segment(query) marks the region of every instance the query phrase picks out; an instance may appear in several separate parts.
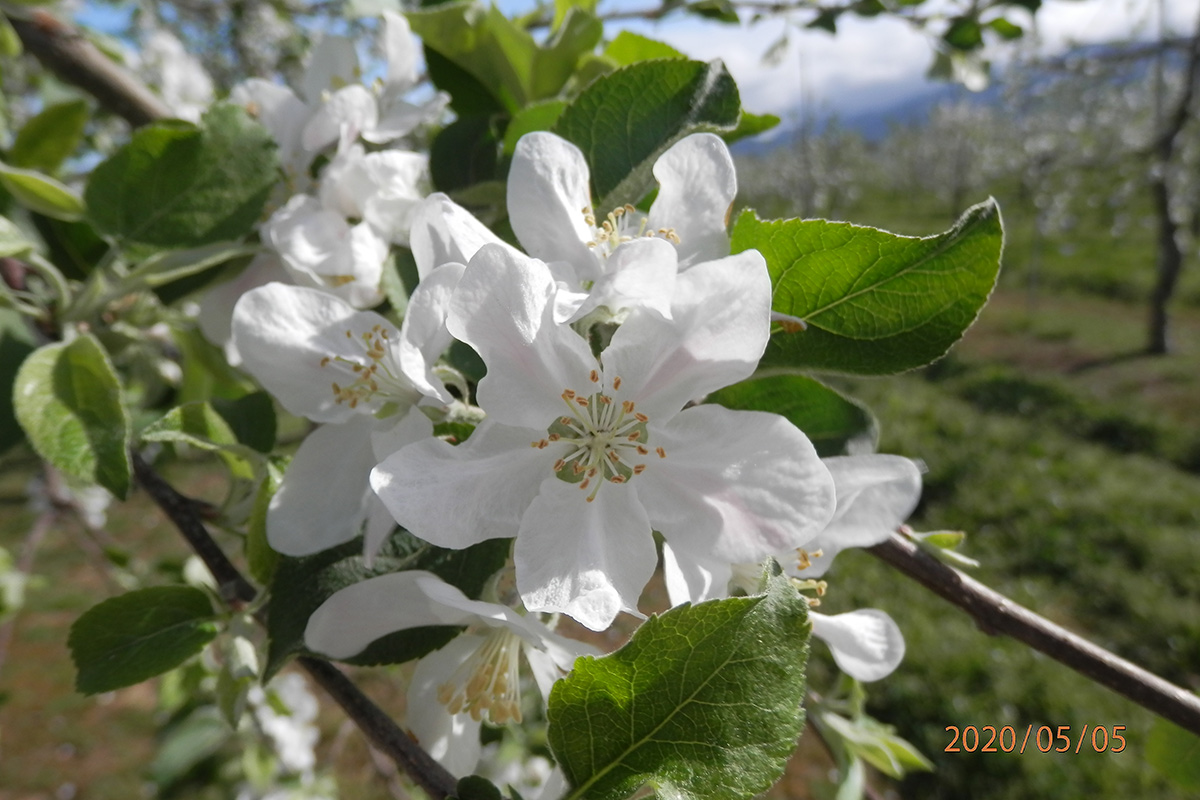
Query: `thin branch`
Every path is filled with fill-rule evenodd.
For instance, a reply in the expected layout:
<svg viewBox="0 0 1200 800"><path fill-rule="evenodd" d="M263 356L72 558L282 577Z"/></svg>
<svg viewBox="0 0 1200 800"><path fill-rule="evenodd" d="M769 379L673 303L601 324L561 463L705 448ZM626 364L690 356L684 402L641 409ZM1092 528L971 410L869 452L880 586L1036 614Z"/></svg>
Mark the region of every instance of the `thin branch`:
<svg viewBox="0 0 1200 800"><path fill-rule="evenodd" d="M454 795L457 781L333 664L312 658L299 658L298 663L343 709L375 747L387 755L435 800L441 800ZM235 603L251 603L257 591L241 574L209 534L198 514L194 503L179 493L164 480L135 451L132 455L136 477L155 503L168 516L217 580L223 596Z"/></svg>
<svg viewBox="0 0 1200 800"><path fill-rule="evenodd" d="M1007 635L1053 658L1088 678L1113 690L1153 712L1200 736L1200 697L1163 679L1055 624L933 557L902 536L894 533L890 540L868 549L871 553L970 614L985 633Z"/></svg>
<svg viewBox="0 0 1200 800"><path fill-rule="evenodd" d="M78 31L41 9L35 9L27 20L10 14L8 18L26 50L37 57L44 66L64 81L80 88L97 99L101 105L137 127L172 115L171 110L138 79L106 56Z"/></svg>

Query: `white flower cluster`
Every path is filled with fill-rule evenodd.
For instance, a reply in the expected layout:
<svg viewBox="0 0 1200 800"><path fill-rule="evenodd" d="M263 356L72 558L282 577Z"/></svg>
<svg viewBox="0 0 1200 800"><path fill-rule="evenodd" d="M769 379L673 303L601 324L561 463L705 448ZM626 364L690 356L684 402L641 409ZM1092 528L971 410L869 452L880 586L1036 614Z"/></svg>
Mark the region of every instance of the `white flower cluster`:
<svg viewBox="0 0 1200 800"><path fill-rule="evenodd" d="M449 97L440 93L420 105L405 99L417 83L417 46L405 17L386 11L382 16L379 45L387 59L386 74L371 87L365 86L353 39L326 35L313 51L298 94L289 88L263 79L251 79L235 87L230 98L262 123L275 139L285 178L286 197L259 231L267 251L259 255L239 277L210 291L201 305L200 324L209 339L224 344L229 340L229 309L247 290L276 281L315 288L343 299L357 309L377 306L384 298L380 283L391 245L407 245L414 210L428 192L428 158L403 148L403 140L421 125L440 119ZM233 363L241 359L235 346L226 349Z"/></svg>
<svg viewBox="0 0 1200 800"><path fill-rule="evenodd" d="M727 596L767 557L777 557L799 581L818 576L838 549L881 542L913 510L921 485L914 462L890 455L821 459L806 435L781 416L696 403L710 393L753 375L771 330L771 283L763 257L754 249L731 255L726 223L737 186L732 160L719 137L700 133L677 142L654 165L660 191L649 210L594 208L585 158L575 146L550 133L532 133L517 145L507 185L510 220L523 251L505 243L443 194L429 196L413 213L410 243L421 278L401 326L316 288L270 284L247 293L237 305L232 328L246 368L292 412L324 424L304 441L269 509L267 538L278 551L298 557L348 541L365 529L368 558L396 523L438 547L463 548L492 538L513 538L514 588L491 591L490 602L471 600L432 574L412 570L373 578L335 593L309 620L306 645L334 657L348 657L388 632L427 625L469 625L471 631L419 663L409 694L409 723L422 744L459 775L471 771L479 757L478 723L520 719L518 654L523 652L543 693L587 648L558 636L529 612L565 613L593 630L604 630L623 611L639 616L636 602L658 564L653 532L661 533L668 589L673 603ZM842 669L864 681L886 676L903 658L903 639L887 614L870 609L829 617L813 614L814 633L829 642ZM453 337L473 348L487 365L471 406L445 388L453 372L436 363ZM431 418L480 422L461 445L433 435Z"/></svg>

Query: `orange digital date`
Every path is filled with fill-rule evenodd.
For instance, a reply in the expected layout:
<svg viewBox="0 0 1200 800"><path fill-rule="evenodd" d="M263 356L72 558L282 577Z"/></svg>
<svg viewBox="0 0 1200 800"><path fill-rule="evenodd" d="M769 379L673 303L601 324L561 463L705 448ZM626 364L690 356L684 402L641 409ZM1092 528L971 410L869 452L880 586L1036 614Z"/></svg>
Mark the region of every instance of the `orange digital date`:
<svg viewBox="0 0 1200 800"><path fill-rule="evenodd" d="M953 735L950 742L943 751L948 753L969 752L1017 752L1023 754L1029 745L1032 733L1033 745L1040 753L1059 752L1081 753L1087 741L1092 751L1099 753L1109 752L1115 754L1126 750L1126 740L1122 733L1126 729L1126 725L1083 727L1076 743L1071 734L1071 725L1061 725L1056 728L1045 725L1035 728L1031 723L1025 731L1018 748L1017 742L1018 734L1012 726L1004 726L998 729L990 725L979 727L972 725L960 728L952 725L944 729ZM1091 734L1088 742L1089 729Z"/></svg>

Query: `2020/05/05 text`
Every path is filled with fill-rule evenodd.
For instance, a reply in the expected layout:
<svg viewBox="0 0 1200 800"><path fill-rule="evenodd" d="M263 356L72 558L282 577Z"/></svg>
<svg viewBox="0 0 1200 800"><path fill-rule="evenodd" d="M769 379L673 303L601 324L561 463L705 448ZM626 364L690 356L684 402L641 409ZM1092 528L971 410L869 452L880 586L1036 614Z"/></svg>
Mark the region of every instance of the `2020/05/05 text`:
<svg viewBox="0 0 1200 800"><path fill-rule="evenodd" d="M1076 740L1071 733L1071 725L1061 725L1056 728L1046 725L1036 727L1030 723L1018 745L1018 732L1011 726L1004 726L998 729L990 725L979 728L973 725L961 727L950 725L944 729L953 736L943 751L948 753L967 752L1017 752L1023 754L1031 744L1040 753L1054 752L1058 753L1071 752L1077 754L1089 748L1096 753L1120 753L1126 749L1125 725L1083 727Z"/></svg>

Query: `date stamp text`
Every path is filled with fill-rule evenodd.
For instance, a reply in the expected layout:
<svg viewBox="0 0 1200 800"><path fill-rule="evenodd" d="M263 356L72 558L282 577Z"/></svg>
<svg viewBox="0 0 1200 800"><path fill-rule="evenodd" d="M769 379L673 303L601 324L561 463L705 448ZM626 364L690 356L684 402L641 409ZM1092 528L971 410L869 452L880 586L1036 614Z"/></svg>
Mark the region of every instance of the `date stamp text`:
<svg viewBox="0 0 1200 800"><path fill-rule="evenodd" d="M951 740L943 751L948 753L973 752L984 752L1025 753L1027 748L1042 753L1059 753L1072 752L1076 754L1087 751L1098 753L1120 753L1126 749L1125 725L1099 726L1084 725L1076 737L1069 725L1051 726L1047 725L1035 726L1031 723L1023 733L1010 726L946 726L945 731L951 734Z"/></svg>

